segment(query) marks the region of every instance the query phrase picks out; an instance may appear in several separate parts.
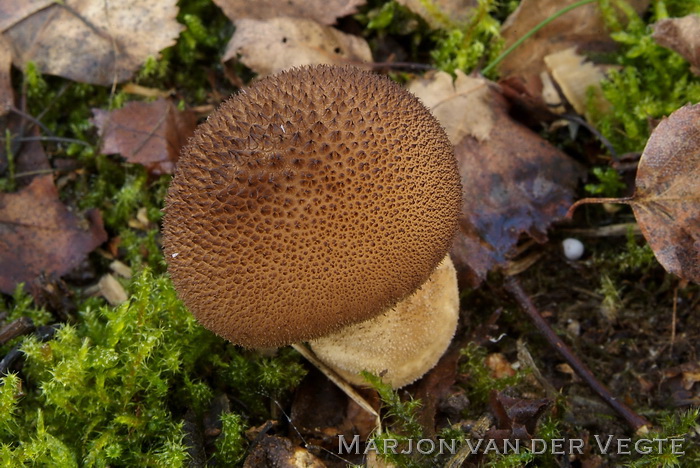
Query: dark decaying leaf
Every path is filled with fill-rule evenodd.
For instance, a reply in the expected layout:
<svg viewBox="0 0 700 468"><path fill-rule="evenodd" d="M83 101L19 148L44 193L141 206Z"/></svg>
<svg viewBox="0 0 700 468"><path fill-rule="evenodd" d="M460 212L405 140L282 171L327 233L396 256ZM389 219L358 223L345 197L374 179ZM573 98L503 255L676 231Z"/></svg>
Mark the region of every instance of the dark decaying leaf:
<svg viewBox="0 0 700 468"><path fill-rule="evenodd" d="M90 209L84 219L70 211L60 200L51 174L33 178L31 183L18 192L0 194L0 291L11 294L19 282L28 283L30 291L42 275L48 277L63 275L80 263L90 251L105 241L107 237L99 211Z"/></svg>
<svg viewBox="0 0 700 468"><path fill-rule="evenodd" d="M359 434L361 441L366 441L370 434L375 430L376 422L374 416L363 410L356 404L336 385L329 380L318 371L311 371L302 381L295 394L291 409L291 421L297 432L303 436L307 442L312 442L316 445L323 446L330 450L337 450L338 436L343 435L346 440L351 440L355 434ZM369 389L358 389L378 412L380 403L377 391Z"/></svg>
<svg viewBox="0 0 700 468"><path fill-rule="evenodd" d="M96 2L92 0L67 0L59 2L31 1L0 0L0 13L9 12L10 18L0 20L0 31L11 44L15 65L22 68L29 62L35 63L39 71L60 76L81 82L103 85L109 85L129 79L137 68L145 62L148 57L155 56L163 49L174 44L178 35L183 28L175 19L178 11L175 0L121 0L117 2ZM17 4L24 5L18 9Z"/></svg>
<svg viewBox="0 0 700 468"><path fill-rule="evenodd" d="M548 409L553 402L549 399L532 399L515 398L507 396L501 392L492 391L489 403L492 411L496 417L497 421L497 427L488 432L486 436L496 436L524 440L531 439L536 433L537 424L539 419Z"/></svg>
<svg viewBox="0 0 700 468"><path fill-rule="evenodd" d="M294 446L289 439L277 436L263 435L252 448L244 463L244 468L260 468L264 467L287 468L325 468L326 465L318 458L302 447Z"/></svg>
<svg viewBox="0 0 700 468"><path fill-rule="evenodd" d="M291 17L312 19L321 24L330 25L335 23L337 18L355 13L358 6L365 4L367 0L289 0L280 2L279 0L257 0L253 2L249 0L214 0L215 4L221 8L226 16L233 21L245 18L265 20L277 17Z"/></svg>
<svg viewBox="0 0 700 468"><path fill-rule="evenodd" d="M192 134L196 124L194 113L187 111L179 111L170 100L160 99L152 103L138 102L130 102L122 108L111 112L98 109L93 110L93 123L98 127L102 141L101 151L108 154L120 154L130 162L142 164L152 173L156 175L172 172L181 148Z"/></svg>
<svg viewBox="0 0 700 468"><path fill-rule="evenodd" d="M635 194L630 202L643 234L657 258L666 270L682 278L700 283L700 186L698 179L700 172L700 104L686 106L676 111L658 125L648 141L638 166Z"/></svg>
<svg viewBox="0 0 700 468"><path fill-rule="evenodd" d="M417 382L411 386L411 393L415 399L419 399L421 403L418 413L418 421L421 425L427 437L435 437L437 431L436 424L436 416L440 410L451 411L451 405L464 401L458 397L449 402L450 397L456 395L453 391L453 387L456 381L458 361L461 355L459 348L453 346L448 351L430 371ZM459 418L459 413L451 415Z"/></svg>
<svg viewBox="0 0 700 468"><path fill-rule="evenodd" d="M459 230L452 249L453 258L459 269L469 271L468 278L472 284L479 284L493 267L505 264L507 255L523 232L539 242L547 241L546 230L551 223L564 217L573 197L573 191L582 172L580 167L569 157L526 127L511 119L508 114L508 106L503 96L491 90L490 108L486 110L495 119L487 139L479 140L472 136L465 136L455 147L463 188L463 207Z"/></svg>
<svg viewBox="0 0 700 468"><path fill-rule="evenodd" d="M700 15L695 14L680 18L667 18L657 22L654 26L654 30L652 37L661 45L677 52L685 58L691 65L691 69L696 75L700 75Z"/></svg>

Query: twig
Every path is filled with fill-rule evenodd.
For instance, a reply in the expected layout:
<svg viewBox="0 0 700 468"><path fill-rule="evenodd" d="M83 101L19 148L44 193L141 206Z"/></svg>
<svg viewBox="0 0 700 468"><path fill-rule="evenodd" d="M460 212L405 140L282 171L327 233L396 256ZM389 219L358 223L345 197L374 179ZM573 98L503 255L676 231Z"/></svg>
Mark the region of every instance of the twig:
<svg viewBox="0 0 700 468"><path fill-rule="evenodd" d="M591 371L570 349L554 331L549 324L540 314L529 297L523 290L519 282L514 277L510 276L505 279L505 288L516 300L521 308L533 322L538 330L576 372L582 380L586 383L635 430L637 434L646 434L652 425L647 419L639 415L626 405L611 394L610 390L595 377Z"/></svg>

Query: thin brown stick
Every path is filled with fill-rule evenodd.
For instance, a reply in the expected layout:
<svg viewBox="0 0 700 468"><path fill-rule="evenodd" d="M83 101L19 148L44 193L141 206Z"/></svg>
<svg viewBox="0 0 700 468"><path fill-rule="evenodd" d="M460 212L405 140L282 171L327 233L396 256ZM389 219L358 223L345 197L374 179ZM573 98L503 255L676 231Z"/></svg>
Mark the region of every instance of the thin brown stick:
<svg viewBox="0 0 700 468"><path fill-rule="evenodd" d="M510 276L505 279L505 288L516 300L521 308L533 322L538 330L576 372L582 380L586 382L608 405L621 415L637 434L646 434L652 425L647 419L639 415L626 405L611 394L610 390L595 377L591 371L570 349L554 331L549 324L540 314L515 277Z"/></svg>

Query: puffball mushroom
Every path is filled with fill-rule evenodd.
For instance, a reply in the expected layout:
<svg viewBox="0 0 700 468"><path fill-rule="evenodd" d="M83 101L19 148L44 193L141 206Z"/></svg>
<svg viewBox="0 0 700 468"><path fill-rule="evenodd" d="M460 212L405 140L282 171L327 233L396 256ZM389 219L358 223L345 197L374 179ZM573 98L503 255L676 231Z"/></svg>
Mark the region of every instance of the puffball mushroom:
<svg viewBox="0 0 700 468"><path fill-rule="evenodd" d="M167 195L162 237L168 269L180 298L205 327L234 343L251 348L276 347L318 338L381 314L416 291L445 256L455 231L461 204L460 178L450 142L439 123L412 94L387 78L355 68L320 65L298 68L260 79L221 105L197 130L182 153Z"/></svg>

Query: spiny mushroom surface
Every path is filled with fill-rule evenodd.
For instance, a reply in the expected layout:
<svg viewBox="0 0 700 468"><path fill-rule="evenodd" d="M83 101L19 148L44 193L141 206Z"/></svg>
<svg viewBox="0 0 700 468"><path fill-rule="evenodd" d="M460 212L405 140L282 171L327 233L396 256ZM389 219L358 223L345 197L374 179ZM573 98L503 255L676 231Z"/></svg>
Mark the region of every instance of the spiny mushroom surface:
<svg viewBox="0 0 700 468"><path fill-rule="evenodd" d="M348 67L319 66L298 68L259 80L221 105L197 130L180 157L166 200L163 243L171 277L182 300L204 326L232 342L248 347L274 347L316 338L377 315L412 293L430 274L448 250L456 225L461 202L461 185L450 142L438 122L412 94L385 77Z"/></svg>

